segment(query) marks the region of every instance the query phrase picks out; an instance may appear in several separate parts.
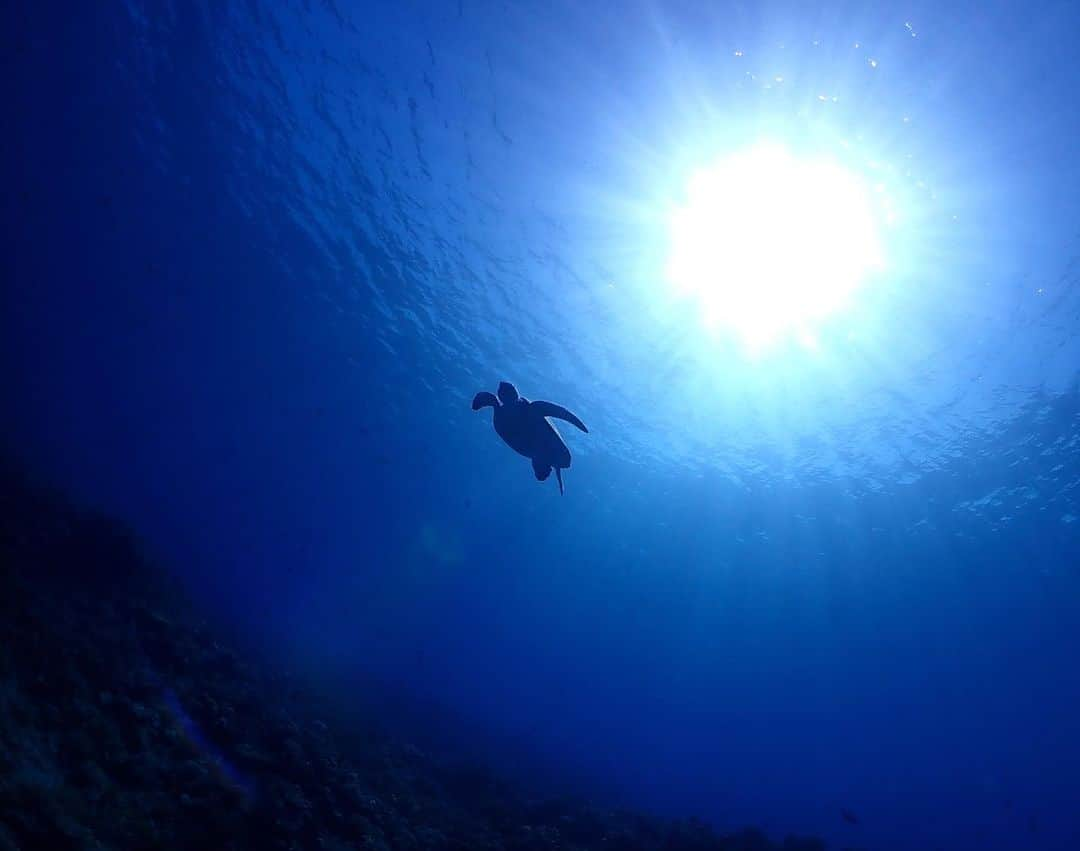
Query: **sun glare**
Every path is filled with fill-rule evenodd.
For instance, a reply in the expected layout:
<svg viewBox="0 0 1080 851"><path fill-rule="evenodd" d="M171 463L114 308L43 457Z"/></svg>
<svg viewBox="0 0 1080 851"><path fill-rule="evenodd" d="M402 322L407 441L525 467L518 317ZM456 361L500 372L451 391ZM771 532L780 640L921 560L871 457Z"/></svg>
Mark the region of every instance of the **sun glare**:
<svg viewBox="0 0 1080 851"><path fill-rule="evenodd" d="M724 329L737 335L748 348L757 349L789 336L812 341L817 324L846 305L869 271L882 262L874 214L867 190L854 174L827 160L800 160L781 147L761 146L728 157L711 168L695 174L688 184L685 205L676 210L671 220L668 278L677 291L697 299L705 326Z"/></svg>

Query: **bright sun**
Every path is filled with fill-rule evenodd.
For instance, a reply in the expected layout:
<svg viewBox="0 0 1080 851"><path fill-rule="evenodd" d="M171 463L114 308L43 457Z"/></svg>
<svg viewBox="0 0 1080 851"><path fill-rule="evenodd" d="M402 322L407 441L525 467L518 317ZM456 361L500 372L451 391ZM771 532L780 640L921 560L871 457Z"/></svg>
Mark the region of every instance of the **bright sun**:
<svg viewBox="0 0 1080 851"><path fill-rule="evenodd" d="M843 168L827 161L799 160L780 147L760 146L724 159L714 167L695 174L688 184L686 202L672 217L669 279L678 291L696 298L707 327L721 326L738 335L749 348L757 349L791 335L808 342L814 338L814 328L821 320L844 306L870 269L881 264L880 249L870 197L859 179Z"/></svg>

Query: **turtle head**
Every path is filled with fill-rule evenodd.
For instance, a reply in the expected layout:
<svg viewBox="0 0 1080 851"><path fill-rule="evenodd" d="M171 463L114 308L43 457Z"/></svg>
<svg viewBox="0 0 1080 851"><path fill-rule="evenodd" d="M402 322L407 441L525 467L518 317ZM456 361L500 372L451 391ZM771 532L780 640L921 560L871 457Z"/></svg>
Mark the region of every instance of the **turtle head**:
<svg viewBox="0 0 1080 851"><path fill-rule="evenodd" d="M508 382L502 381L499 385L497 393L499 400L505 405L512 404L518 400L519 394L515 386Z"/></svg>

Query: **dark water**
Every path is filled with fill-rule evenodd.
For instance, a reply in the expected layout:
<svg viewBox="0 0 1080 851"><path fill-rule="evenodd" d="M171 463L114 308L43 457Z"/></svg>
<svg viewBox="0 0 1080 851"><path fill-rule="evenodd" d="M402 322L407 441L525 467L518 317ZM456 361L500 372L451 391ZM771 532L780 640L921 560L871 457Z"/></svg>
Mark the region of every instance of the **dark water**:
<svg viewBox="0 0 1080 851"><path fill-rule="evenodd" d="M5 448L50 482L126 518L218 618L347 697L367 677L467 719L477 749L510 769L535 764L602 799L733 827L820 834L834 847L988 849L1080 848L1080 573L1080 173L1075 156L1080 19L1070 4L552 4L130 3L100 5L24 4L4 11L2 425ZM756 357L698 327L693 306L671 297L663 277L666 214L689 168L763 136L824 149L886 182L901 211L885 270L808 350L789 342ZM504 380L575 410L591 433L561 428L575 456L563 498L499 442L471 396Z"/></svg>

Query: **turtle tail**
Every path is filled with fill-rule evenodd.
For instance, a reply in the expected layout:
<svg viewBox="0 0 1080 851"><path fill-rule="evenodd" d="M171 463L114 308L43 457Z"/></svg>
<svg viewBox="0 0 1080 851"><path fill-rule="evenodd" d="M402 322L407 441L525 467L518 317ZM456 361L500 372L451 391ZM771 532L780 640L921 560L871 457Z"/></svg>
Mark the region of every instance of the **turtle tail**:
<svg viewBox="0 0 1080 851"><path fill-rule="evenodd" d="M564 495L564 487L560 467L555 467L555 471L558 484L559 485L560 495Z"/></svg>

